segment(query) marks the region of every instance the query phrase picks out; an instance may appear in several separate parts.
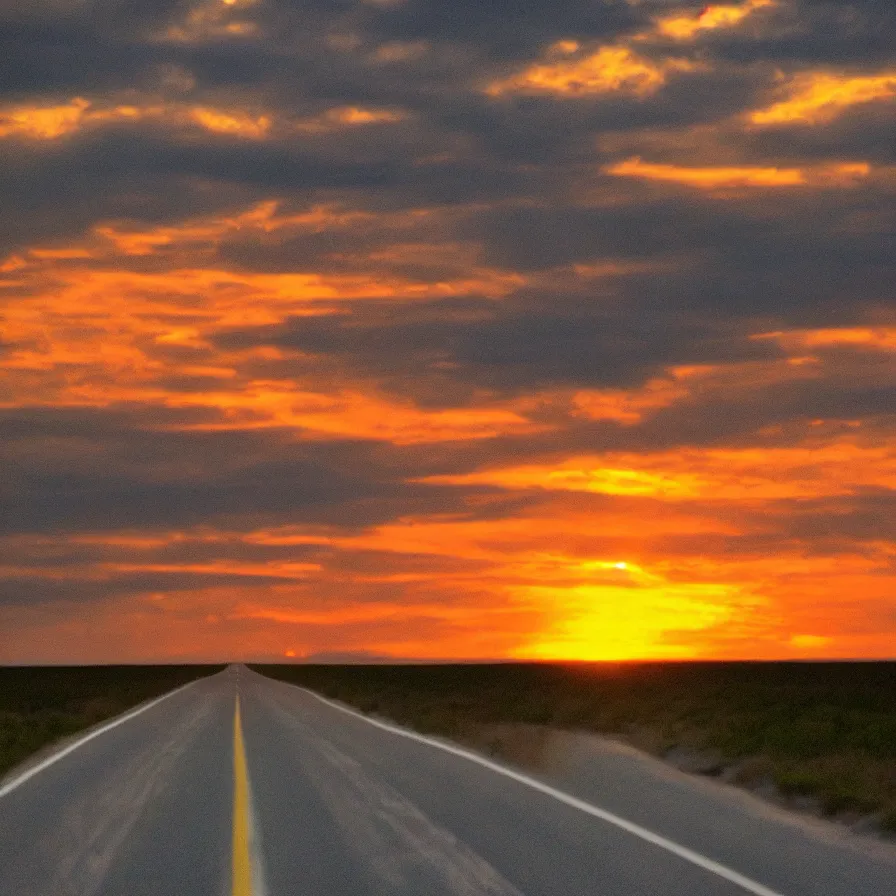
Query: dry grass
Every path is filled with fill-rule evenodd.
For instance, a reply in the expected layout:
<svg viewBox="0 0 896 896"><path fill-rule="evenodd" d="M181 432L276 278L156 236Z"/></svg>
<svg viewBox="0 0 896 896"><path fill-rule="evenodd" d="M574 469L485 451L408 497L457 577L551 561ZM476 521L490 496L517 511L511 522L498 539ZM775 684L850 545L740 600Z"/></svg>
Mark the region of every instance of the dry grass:
<svg viewBox="0 0 896 896"><path fill-rule="evenodd" d="M211 673L223 667L197 666L108 666L100 667L0 667L0 775L46 745L84 729L187 682Z"/></svg>

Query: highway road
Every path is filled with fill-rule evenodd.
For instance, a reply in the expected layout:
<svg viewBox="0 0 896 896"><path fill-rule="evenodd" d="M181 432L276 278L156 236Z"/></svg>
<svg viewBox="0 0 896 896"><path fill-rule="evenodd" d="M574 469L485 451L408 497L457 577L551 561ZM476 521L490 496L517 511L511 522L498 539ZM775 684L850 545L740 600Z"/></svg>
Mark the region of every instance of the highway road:
<svg viewBox="0 0 896 896"><path fill-rule="evenodd" d="M582 893L591 896L744 896L895 896L896 861L888 848L871 849L765 812L721 788L662 774L631 756L612 759L563 789L461 750L359 715L301 689L232 666L117 719L8 777L0 787L0 896L363 896L562 896Z"/></svg>

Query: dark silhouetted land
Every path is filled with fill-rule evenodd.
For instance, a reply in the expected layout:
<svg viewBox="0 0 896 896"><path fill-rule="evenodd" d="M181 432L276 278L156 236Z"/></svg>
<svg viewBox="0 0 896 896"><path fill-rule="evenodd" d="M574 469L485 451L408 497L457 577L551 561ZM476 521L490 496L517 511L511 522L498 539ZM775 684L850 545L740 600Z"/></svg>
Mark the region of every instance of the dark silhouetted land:
<svg viewBox="0 0 896 896"><path fill-rule="evenodd" d="M883 827L896 831L896 662L777 663L377 665L323 665L255 666L258 672L306 687L413 728L471 743L515 759L521 750L506 737L507 726L546 726L620 736L640 747L697 772L719 776L745 787L778 795L796 804L844 817L877 814Z"/></svg>
<svg viewBox="0 0 896 896"><path fill-rule="evenodd" d="M0 667L0 775L44 746L119 714L148 699L162 694L191 680L219 671L223 666L189 666L16 667Z"/></svg>

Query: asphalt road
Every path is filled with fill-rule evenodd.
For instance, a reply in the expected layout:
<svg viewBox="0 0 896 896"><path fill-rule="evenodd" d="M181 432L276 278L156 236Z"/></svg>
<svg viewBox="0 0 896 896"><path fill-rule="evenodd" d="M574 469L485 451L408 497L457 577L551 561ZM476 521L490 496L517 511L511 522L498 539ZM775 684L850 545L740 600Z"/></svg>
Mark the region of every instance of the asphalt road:
<svg viewBox="0 0 896 896"><path fill-rule="evenodd" d="M551 784L359 716L306 692L235 666L218 675L196 682L81 742L72 742L65 754L13 774L0 788L0 896L306 896L405 896L563 896L568 893L595 896L743 896L895 896L896 861L887 849L875 851L760 811L727 791L665 774L632 756L610 754L559 790Z"/></svg>

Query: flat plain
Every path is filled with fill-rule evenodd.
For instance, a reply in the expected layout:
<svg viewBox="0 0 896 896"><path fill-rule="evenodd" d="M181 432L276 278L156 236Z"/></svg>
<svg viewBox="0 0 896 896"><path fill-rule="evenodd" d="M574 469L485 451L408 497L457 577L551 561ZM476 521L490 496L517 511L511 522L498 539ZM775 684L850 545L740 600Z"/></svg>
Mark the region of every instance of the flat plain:
<svg viewBox="0 0 896 896"><path fill-rule="evenodd" d="M224 666L172 665L148 666L108 666L0 667L0 776L35 752L46 746L121 713L146 700L160 695L187 682L220 670Z"/></svg>
<svg viewBox="0 0 896 896"><path fill-rule="evenodd" d="M701 663L561 664L542 663L350 665L299 664L254 666L262 674L298 685L425 733L446 737L517 764L536 767L544 763L545 731L580 731L617 737L687 770L719 778L793 806L849 821L870 818L872 829L896 833L896 662ZM220 670L220 666L158 666L0 667L0 775L43 748L187 682Z"/></svg>

